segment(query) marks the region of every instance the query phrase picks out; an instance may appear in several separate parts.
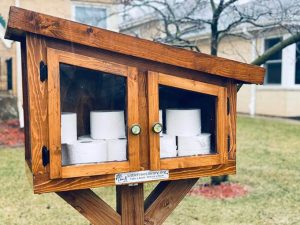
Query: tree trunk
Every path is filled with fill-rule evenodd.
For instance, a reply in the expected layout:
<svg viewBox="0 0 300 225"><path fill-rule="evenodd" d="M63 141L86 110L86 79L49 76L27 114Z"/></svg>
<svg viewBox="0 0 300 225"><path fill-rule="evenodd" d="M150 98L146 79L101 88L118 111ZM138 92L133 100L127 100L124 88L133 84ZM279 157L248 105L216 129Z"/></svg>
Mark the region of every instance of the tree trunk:
<svg viewBox="0 0 300 225"><path fill-rule="evenodd" d="M218 32L218 25L219 15L221 14L214 12L213 21L211 25L211 47L210 45L211 51L211 55L217 56L218 52L219 35ZM229 179L228 175L224 175L222 176L215 176L211 177L211 185L219 185L223 182L225 182L229 180L228 177Z"/></svg>
<svg viewBox="0 0 300 225"><path fill-rule="evenodd" d="M218 52L218 45L219 39L218 41L219 37L218 32L218 27L217 18L215 18L214 17L213 22L211 25L211 47L210 45L211 49L211 55L217 56Z"/></svg>

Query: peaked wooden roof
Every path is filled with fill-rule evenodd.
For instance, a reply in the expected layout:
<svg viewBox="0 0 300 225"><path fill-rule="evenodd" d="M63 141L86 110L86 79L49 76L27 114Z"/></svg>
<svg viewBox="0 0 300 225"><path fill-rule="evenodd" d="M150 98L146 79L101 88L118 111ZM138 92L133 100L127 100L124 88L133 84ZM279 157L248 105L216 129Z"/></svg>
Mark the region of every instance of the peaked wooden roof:
<svg viewBox="0 0 300 225"><path fill-rule="evenodd" d="M31 11L16 7L10 7L9 18L5 38L20 41L26 32L33 33L49 37L89 46L114 52L137 57L153 61L177 66L207 73L237 80L248 83L262 84L264 80L264 76L265 72L264 68L218 57L177 48L166 45L114 32L55 17Z"/></svg>

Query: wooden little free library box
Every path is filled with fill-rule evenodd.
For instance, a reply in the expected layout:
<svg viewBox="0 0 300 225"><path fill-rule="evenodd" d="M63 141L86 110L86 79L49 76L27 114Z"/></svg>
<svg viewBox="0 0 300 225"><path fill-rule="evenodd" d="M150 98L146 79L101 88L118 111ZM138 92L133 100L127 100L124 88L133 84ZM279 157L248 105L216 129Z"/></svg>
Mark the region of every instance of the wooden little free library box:
<svg viewBox="0 0 300 225"><path fill-rule="evenodd" d="M146 182L156 180L175 180L232 174L236 173L236 108L237 84L242 83L263 84L264 72L263 68L173 47L117 33L14 7L11 6L6 34L5 38L21 42L23 81L23 94L25 121L25 157L35 193L55 192L115 185Z"/></svg>

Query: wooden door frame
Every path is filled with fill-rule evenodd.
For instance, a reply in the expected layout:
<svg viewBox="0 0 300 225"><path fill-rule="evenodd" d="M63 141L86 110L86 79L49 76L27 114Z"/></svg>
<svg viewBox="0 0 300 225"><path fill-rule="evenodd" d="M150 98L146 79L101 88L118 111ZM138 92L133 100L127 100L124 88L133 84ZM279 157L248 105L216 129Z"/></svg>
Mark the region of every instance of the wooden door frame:
<svg viewBox="0 0 300 225"><path fill-rule="evenodd" d="M150 169L154 170L165 169L171 170L173 169L186 168L217 165L222 164L226 164L228 160L227 143L227 88L220 86L175 76L168 74L150 71L148 71L148 91L149 113L149 132L150 154ZM171 87L192 91L217 97L216 108L216 144L217 154L196 156L191 156L160 159L159 143L160 139L159 134L153 132L152 127L159 119L159 84Z"/></svg>
<svg viewBox="0 0 300 225"><path fill-rule="evenodd" d="M48 80L48 111L49 133L50 168L50 179L79 177L99 175L112 174L137 170L140 168L139 155L139 136L132 135L129 128L130 125L135 124L139 122L138 102L138 87L137 78L138 72L137 68L98 59L87 56L64 51L52 48L47 48ZM60 97L60 77L59 64L61 63L81 67L113 74L123 76L127 78L127 123L129 126L127 127L128 141L128 161L116 162L110 162L91 164L86 164L62 166L61 149L61 130L60 126L61 120Z"/></svg>

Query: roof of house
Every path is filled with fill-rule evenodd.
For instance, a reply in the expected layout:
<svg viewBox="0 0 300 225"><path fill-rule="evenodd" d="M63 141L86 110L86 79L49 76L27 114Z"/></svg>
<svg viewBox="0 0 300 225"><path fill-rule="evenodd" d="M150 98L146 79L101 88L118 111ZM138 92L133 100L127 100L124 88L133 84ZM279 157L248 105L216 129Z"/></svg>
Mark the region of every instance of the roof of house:
<svg viewBox="0 0 300 225"><path fill-rule="evenodd" d="M263 83L265 71L264 68L218 57L177 48L162 44L130 36L98 28L59 18L11 6L10 10L8 23L5 38L13 40L22 40L27 32L41 35L93 47L140 58L166 64L177 66L227 78L238 80L243 82L261 84Z"/></svg>

